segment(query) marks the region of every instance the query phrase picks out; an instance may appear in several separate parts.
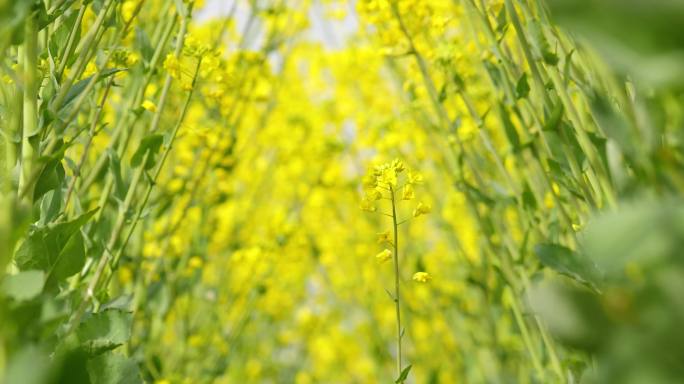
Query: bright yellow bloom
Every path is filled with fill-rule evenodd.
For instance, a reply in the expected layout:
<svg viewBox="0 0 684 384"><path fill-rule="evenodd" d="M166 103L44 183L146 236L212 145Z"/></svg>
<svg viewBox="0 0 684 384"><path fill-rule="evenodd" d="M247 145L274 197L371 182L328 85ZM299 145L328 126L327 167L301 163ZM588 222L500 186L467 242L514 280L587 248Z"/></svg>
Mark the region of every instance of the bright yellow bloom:
<svg viewBox="0 0 684 384"><path fill-rule="evenodd" d="M414 210L413 213L413 217L417 217L421 215L426 214L431 212L431 207L430 205L419 202L417 206Z"/></svg>
<svg viewBox="0 0 684 384"><path fill-rule="evenodd" d="M172 77L178 79L181 75L181 66L178 60L174 54L168 54L165 59L163 65L164 69L167 70Z"/></svg>
<svg viewBox="0 0 684 384"><path fill-rule="evenodd" d="M413 281L421 283L426 283L432 279L431 275L429 273L425 272L415 272L412 278Z"/></svg>
<svg viewBox="0 0 684 384"><path fill-rule="evenodd" d="M376 255L376 259L381 263L383 263L391 259L392 257L392 251L388 249L385 249Z"/></svg>
<svg viewBox="0 0 684 384"><path fill-rule="evenodd" d="M154 113L155 112L157 111L157 108L155 103L149 100L144 100L141 106L146 110Z"/></svg>
<svg viewBox="0 0 684 384"><path fill-rule="evenodd" d="M137 6L137 1L133 0L126 0L122 5L121 10L121 14L125 22L129 22L133 17Z"/></svg>
<svg viewBox="0 0 684 384"><path fill-rule="evenodd" d="M411 200L415 198L415 194L413 189L411 185L409 184L408 184L404 186L402 194L402 199L405 200Z"/></svg>
<svg viewBox="0 0 684 384"><path fill-rule="evenodd" d="M385 184L386 185L392 186L396 186L397 182L397 173L395 169L393 168L384 168L381 173L380 178L379 176L379 181Z"/></svg>

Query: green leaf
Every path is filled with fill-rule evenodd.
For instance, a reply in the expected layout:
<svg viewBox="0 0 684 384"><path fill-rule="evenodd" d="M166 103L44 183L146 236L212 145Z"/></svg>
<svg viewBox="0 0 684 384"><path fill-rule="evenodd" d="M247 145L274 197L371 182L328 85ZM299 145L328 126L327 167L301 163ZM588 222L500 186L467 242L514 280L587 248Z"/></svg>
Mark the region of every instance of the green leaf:
<svg viewBox="0 0 684 384"><path fill-rule="evenodd" d="M96 74L88 77L79 81L72 86L69 90L64 100L62 109L64 109L82 93ZM119 68L110 68L102 71L96 81L100 81L117 73L126 70Z"/></svg>
<svg viewBox="0 0 684 384"><path fill-rule="evenodd" d="M410 371L412 367L412 365L408 365L402 370L399 376L395 381L396 384L404 383L407 378Z"/></svg>
<svg viewBox="0 0 684 384"><path fill-rule="evenodd" d="M9 2L2 2L0 6L0 42L5 43L7 38L12 44L21 44L24 38L23 31L24 20L29 14L31 9L32 3L31 1L13 1Z"/></svg>
<svg viewBox="0 0 684 384"><path fill-rule="evenodd" d="M543 129L545 131L555 131L557 130L562 119L564 108L562 103L556 103L550 117L547 120L544 124Z"/></svg>
<svg viewBox="0 0 684 384"><path fill-rule="evenodd" d="M45 280L45 272L38 270L30 270L26 271L20 272L18 274L6 276L3 281L3 290L6 295L18 301L30 300L38 295L42 292Z"/></svg>
<svg viewBox="0 0 684 384"><path fill-rule="evenodd" d="M48 161L37 180L34 191L33 200L35 202L47 192L60 187L65 177L65 171L61 161L61 155Z"/></svg>
<svg viewBox="0 0 684 384"><path fill-rule="evenodd" d="M543 59L546 64L553 65L553 66L557 65L560 59L556 53L552 52L549 50L545 50L542 54Z"/></svg>
<svg viewBox="0 0 684 384"><path fill-rule="evenodd" d="M89 353L93 355L99 354L115 348L123 344L128 341L131 335L132 313L116 309L110 309L94 314L85 320L79 326L76 333L82 347Z"/></svg>
<svg viewBox="0 0 684 384"><path fill-rule="evenodd" d="M47 352L43 350L40 346L27 343L27 345L22 345L12 352L3 376L0 376L0 382L7 383L38 384L46 383L49 378L50 359Z"/></svg>
<svg viewBox="0 0 684 384"><path fill-rule="evenodd" d="M520 149L520 141L519 136L515 127L510 119L509 113L503 103L500 103L499 106L500 116L504 127L505 133L507 137L509 142L515 152Z"/></svg>
<svg viewBox="0 0 684 384"><path fill-rule="evenodd" d="M50 286L54 282L65 279L70 276L79 272L85 263L86 256L85 253L83 236L79 230L74 235L69 238L64 247L59 254L56 260L48 274L48 281Z"/></svg>
<svg viewBox="0 0 684 384"><path fill-rule="evenodd" d="M154 50L151 45L150 41L144 29L140 28L141 27L136 27L135 36L136 44L141 53L141 55L145 63L149 63L154 55Z"/></svg>
<svg viewBox="0 0 684 384"><path fill-rule="evenodd" d="M519 99L527 97L529 93L530 89L530 87L527 80L527 74L523 73L521 77L519 79L516 85L516 98Z"/></svg>
<svg viewBox="0 0 684 384"><path fill-rule="evenodd" d="M27 238L20 246L15 255L15 263L20 270L38 269L47 272L50 276L50 281L62 279L74 274L81 269L85 260L83 246L83 239L79 231L82 226L93 216L97 208L71 221L40 227L33 229Z"/></svg>
<svg viewBox="0 0 684 384"><path fill-rule="evenodd" d="M540 262L545 266L552 269L561 274L569 277L596 290L596 283L599 277L599 273L595 266L590 261L583 258L577 253L566 247L556 244L539 244L535 246L534 251Z"/></svg>
<svg viewBox="0 0 684 384"><path fill-rule="evenodd" d="M49 383L90 384L91 382L87 368L88 357L87 353L79 348L65 351L59 351L53 358L52 377Z"/></svg>
<svg viewBox="0 0 684 384"><path fill-rule="evenodd" d="M114 195L119 198L123 200L126 193L126 189L121 175L121 163L118 154L114 151L108 148L107 152L109 160L109 169L113 177L114 183Z"/></svg>
<svg viewBox="0 0 684 384"><path fill-rule="evenodd" d="M134 168L140 166L146 154L149 152L144 166L145 170L151 169L156 164L156 156L163 143L163 136L160 134L151 134L144 138L141 142L138 148L131 158L131 164Z"/></svg>
<svg viewBox="0 0 684 384"><path fill-rule="evenodd" d="M637 265L644 268L656 266L673 265L680 262L682 244L681 240L684 236L684 204L680 201L663 199L663 201L652 201L646 200L624 203L619 210L606 212L596 216L588 223L584 231L584 244L586 251L609 278L615 278L624 274L626 265Z"/></svg>
<svg viewBox="0 0 684 384"><path fill-rule="evenodd" d="M88 371L92 382L100 384L134 384L143 383L137 363L133 360L121 354L108 352L92 359L88 363Z"/></svg>

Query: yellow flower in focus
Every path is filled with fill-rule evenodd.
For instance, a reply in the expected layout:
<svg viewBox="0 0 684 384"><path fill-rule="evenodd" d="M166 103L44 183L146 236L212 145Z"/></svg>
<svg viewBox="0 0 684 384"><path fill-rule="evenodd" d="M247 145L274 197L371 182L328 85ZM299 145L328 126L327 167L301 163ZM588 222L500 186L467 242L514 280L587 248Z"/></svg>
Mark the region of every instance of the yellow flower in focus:
<svg viewBox="0 0 684 384"><path fill-rule="evenodd" d="M157 110L156 104L149 100L144 100L141 106L146 110L155 113Z"/></svg>
<svg viewBox="0 0 684 384"><path fill-rule="evenodd" d="M431 275L429 273L425 272L415 272L412 278L413 281L421 283L426 283L432 279Z"/></svg>
<svg viewBox="0 0 684 384"><path fill-rule="evenodd" d="M416 208L414 209L413 213L413 217L417 217L421 215L430 213L431 211L431 207L430 205L419 202Z"/></svg>
<svg viewBox="0 0 684 384"><path fill-rule="evenodd" d="M388 249L385 249L376 255L376 259L381 263L383 263L391 259L392 257L392 251Z"/></svg>
<svg viewBox="0 0 684 384"><path fill-rule="evenodd" d="M413 189L411 185L409 184L408 184L404 186L402 194L402 199L405 200L411 200L415 198L415 194Z"/></svg>

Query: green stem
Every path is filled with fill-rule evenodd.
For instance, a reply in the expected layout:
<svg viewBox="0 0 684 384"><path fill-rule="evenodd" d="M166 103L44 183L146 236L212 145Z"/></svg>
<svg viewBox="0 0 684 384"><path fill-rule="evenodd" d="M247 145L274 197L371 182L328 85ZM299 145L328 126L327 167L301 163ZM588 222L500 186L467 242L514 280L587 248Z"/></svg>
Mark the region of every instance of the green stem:
<svg viewBox="0 0 684 384"><path fill-rule="evenodd" d="M144 156L132 179L123 203L121 205L114 225L108 241L97 264L96 269L87 287L85 295L78 308L73 315L67 328L67 334L71 333L80 322L80 320L94 296L97 287L108 263L114 255L112 253L123 230L127 213L132 205L134 196L142 178L149 154L149 150ZM159 117L165 105L167 93L171 82L171 76L167 74L165 85L160 98L158 108L149 132L154 132L159 122ZM178 43L175 50L176 57L181 57L183 46L188 24L190 20L190 9L188 13L184 16L179 33Z"/></svg>
<svg viewBox="0 0 684 384"><path fill-rule="evenodd" d="M513 288L509 287L511 308L514 314L514 317L519 328L525 345L531 358L534 367L538 375L540 380L544 378L544 370L533 344L526 322L522 315L516 295L513 291Z"/></svg>
<svg viewBox="0 0 684 384"><path fill-rule="evenodd" d="M394 240L393 245L394 250L393 254L394 258L395 289L394 298L395 308L397 323L397 357L396 355L398 375L400 375L402 371L402 331L400 305L400 276L399 261L398 227L396 210L395 195L394 189L390 185L390 191L392 207L393 233Z"/></svg>
<svg viewBox="0 0 684 384"><path fill-rule="evenodd" d="M77 181L81 175L81 170L87 159L91 147L92 141L96 133L97 122L98 122L103 111L104 104L108 97L113 81L110 79L106 87L100 103L95 114L92 119L88 137L86 142L79 162L76 168L72 179L69 185L65 199L63 211L65 213L64 217L66 217L73 192Z"/></svg>
<svg viewBox="0 0 684 384"><path fill-rule="evenodd" d="M33 14L26 19L25 30L25 39L23 52L23 67L24 81L23 104L23 123L21 153L21 170L19 184L20 189L24 188L28 189L25 195L24 203L31 204L33 188L27 184L30 178L38 156L37 141L33 138L38 132L38 95L39 83L37 78L38 36L38 30Z"/></svg>
<svg viewBox="0 0 684 384"><path fill-rule="evenodd" d="M191 89L188 94L181 110L181 113L174 128L168 145L165 149L159 161L159 164L147 187L143 200L139 207L136 215L131 224L127 234L124 239L115 256L112 263L114 267L118 264L119 260L131 237L137 224L141 218L144 210L149 200L150 196L167 158L171 150L180 128L184 120L186 114L194 91ZM201 58L198 62L193 79L192 84L193 90L198 76L201 63Z"/></svg>

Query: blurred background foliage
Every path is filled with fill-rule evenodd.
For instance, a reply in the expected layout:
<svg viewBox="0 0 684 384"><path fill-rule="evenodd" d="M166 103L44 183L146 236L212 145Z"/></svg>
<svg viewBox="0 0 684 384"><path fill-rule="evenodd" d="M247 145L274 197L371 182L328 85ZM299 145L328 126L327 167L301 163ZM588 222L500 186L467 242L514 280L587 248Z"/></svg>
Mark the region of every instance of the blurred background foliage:
<svg viewBox="0 0 684 384"><path fill-rule="evenodd" d="M398 158L425 178L415 198L400 202L398 214L408 218L419 203L433 210L401 226L400 256L404 357L409 383L672 383L682 376L683 267L680 255L684 240L683 88L684 6L677 0L373 0L344 1L0 0L0 271L0 378L7 383L281 383L368 383L395 380L395 309L386 291L394 283L390 265L376 263L377 236L390 228L386 217L362 212L363 176L374 166ZM415 271L425 271L433 278L424 284L410 280Z"/></svg>

